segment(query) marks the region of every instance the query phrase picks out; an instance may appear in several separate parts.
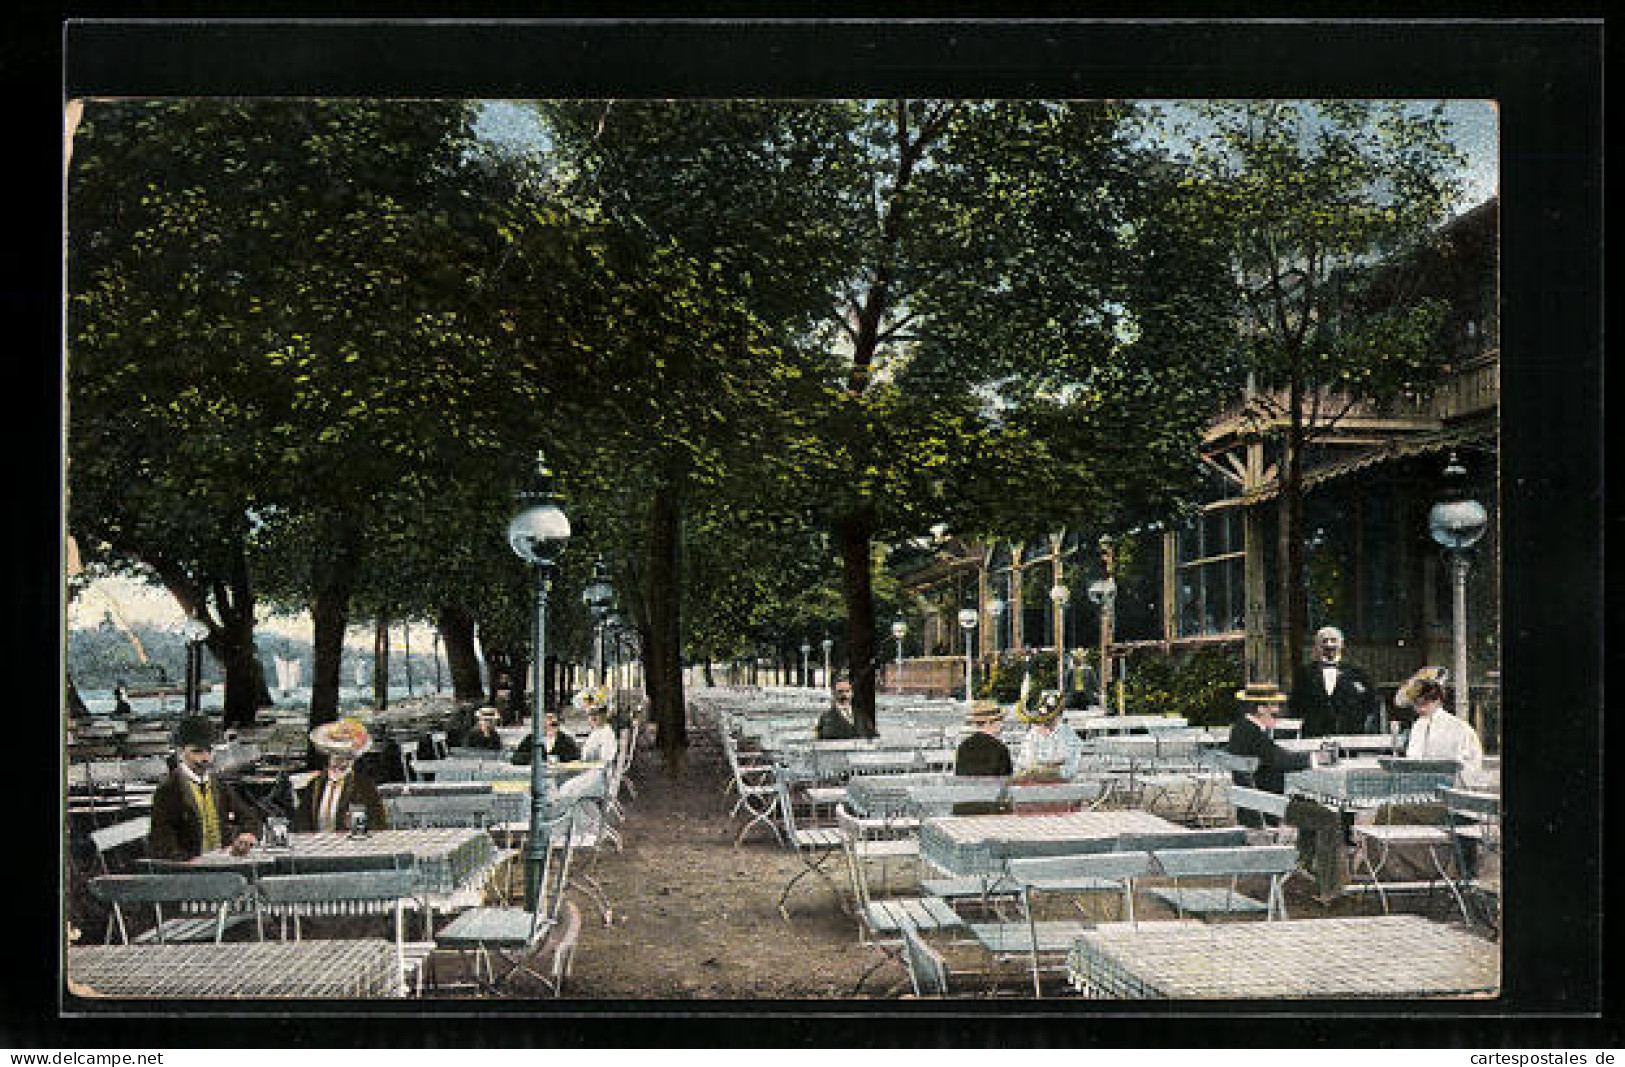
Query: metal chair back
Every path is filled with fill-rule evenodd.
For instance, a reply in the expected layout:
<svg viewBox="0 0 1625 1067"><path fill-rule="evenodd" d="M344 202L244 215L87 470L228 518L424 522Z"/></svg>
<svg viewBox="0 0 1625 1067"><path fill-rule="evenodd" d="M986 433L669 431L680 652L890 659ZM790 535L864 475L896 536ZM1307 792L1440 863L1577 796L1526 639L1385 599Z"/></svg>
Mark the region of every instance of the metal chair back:
<svg viewBox="0 0 1625 1067"><path fill-rule="evenodd" d="M1247 836L1245 828L1235 827L1163 833L1132 833L1119 835L1116 848L1122 851L1154 852L1166 850L1217 848L1247 845Z"/></svg>
<svg viewBox="0 0 1625 1067"><path fill-rule="evenodd" d="M390 814L390 825L399 828L485 828L495 820L493 813L493 793L486 792L474 794L408 795L393 798L385 802Z"/></svg>
<svg viewBox="0 0 1625 1067"><path fill-rule="evenodd" d="M1216 769L1230 772L1237 783L1250 787L1254 785L1255 776L1260 762L1258 757L1234 754L1223 750L1215 750L1204 756Z"/></svg>
<svg viewBox="0 0 1625 1067"><path fill-rule="evenodd" d="M915 924L906 916L901 916L899 922L904 945L904 958L915 995L945 997L949 992L946 964L943 957L926 943Z"/></svg>
<svg viewBox="0 0 1625 1067"><path fill-rule="evenodd" d="M1293 846L1256 846L1161 850L1152 854L1162 872L1172 877L1213 877L1237 875L1286 875L1296 869L1297 851Z"/></svg>
<svg viewBox="0 0 1625 1067"><path fill-rule="evenodd" d="M212 905L216 908L215 941L223 936L226 914L231 904L247 895L248 881L239 873L213 871L159 874L103 875L91 880L87 886L94 897L111 908L113 913L104 941L110 942L116 925L123 943L128 944L130 940L123 910L126 905L152 905L156 916L155 936L159 943L165 943L165 921L162 908L166 904L187 904Z"/></svg>
<svg viewBox="0 0 1625 1067"><path fill-rule="evenodd" d="M285 855L276 857L273 876L346 873L364 871L414 870L417 856L410 852L373 854Z"/></svg>
<svg viewBox="0 0 1625 1067"><path fill-rule="evenodd" d="M150 831L150 816L142 816L114 824L91 832L89 838L95 848L102 874L114 874L107 860L107 854L120 847L145 839Z"/></svg>
<svg viewBox="0 0 1625 1067"><path fill-rule="evenodd" d="M1249 811L1279 819L1284 818L1289 799L1284 795L1239 785L1231 784L1229 794L1232 805L1238 812Z"/></svg>

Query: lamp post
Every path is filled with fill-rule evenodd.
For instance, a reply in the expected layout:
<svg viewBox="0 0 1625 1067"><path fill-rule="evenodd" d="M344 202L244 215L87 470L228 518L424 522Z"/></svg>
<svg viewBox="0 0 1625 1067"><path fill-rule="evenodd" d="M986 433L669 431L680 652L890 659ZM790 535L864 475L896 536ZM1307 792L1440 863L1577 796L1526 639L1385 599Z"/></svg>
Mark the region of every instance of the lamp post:
<svg viewBox="0 0 1625 1067"><path fill-rule="evenodd" d="M560 506L552 487L552 478L542 453L538 451L530 485L515 496L520 508L507 525L507 538L513 552L534 568L534 598L532 663L533 674L532 697L531 823L526 852L526 906L534 915L543 903L540 897L549 848L548 829L550 781L542 736L544 727L545 639L547 599L554 567L571 534L570 522Z"/></svg>
<svg viewBox="0 0 1625 1067"><path fill-rule="evenodd" d="M811 649L810 643L803 642L800 647L802 659L802 665L801 680L803 686L811 688L809 672L809 656Z"/></svg>
<svg viewBox="0 0 1625 1067"><path fill-rule="evenodd" d="M908 631L907 623L899 616L892 624L891 632L896 641L897 645L895 691L899 696L902 692L903 668L903 641Z"/></svg>
<svg viewBox="0 0 1625 1067"><path fill-rule="evenodd" d="M832 639L826 637L821 641L824 663L824 679L825 687L832 690L833 684L831 673L831 654L834 643Z"/></svg>
<svg viewBox="0 0 1625 1067"><path fill-rule="evenodd" d="M1467 721L1469 698L1466 621L1466 584L1470 567L1469 550L1481 539L1487 528L1487 513L1483 505L1467 496L1466 471L1452 452L1444 472L1444 499L1429 509L1429 534L1442 548L1451 571L1453 602L1455 716Z"/></svg>
<svg viewBox="0 0 1625 1067"><path fill-rule="evenodd" d="M1110 647L1112 636L1115 596L1116 590L1114 580L1108 577L1091 582L1088 588L1089 599L1100 608L1100 666L1099 670L1101 706L1103 710L1109 709L1109 687L1111 679Z"/></svg>
<svg viewBox="0 0 1625 1067"><path fill-rule="evenodd" d="M441 636L438 627L433 631L433 652L435 671L435 691L438 696L442 690L442 681L440 657L440 646Z"/></svg>
<svg viewBox="0 0 1625 1067"><path fill-rule="evenodd" d="M186 641L185 714L197 714L201 709L201 687L202 645L208 634L208 629L199 619L188 617L181 627L181 631Z"/></svg>
<svg viewBox="0 0 1625 1067"><path fill-rule="evenodd" d="M978 624L978 612L973 608L968 607L961 610L958 615L958 621L965 633L965 698L968 705L972 699L972 636Z"/></svg>
<svg viewBox="0 0 1625 1067"><path fill-rule="evenodd" d="M1066 672L1065 667L1065 636L1064 632L1065 620L1064 612L1070 598L1070 591L1067 586L1058 583L1050 588L1050 597L1056 608L1055 622L1056 628L1057 676L1057 696L1064 701Z"/></svg>
<svg viewBox="0 0 1625 1067"><path fill-rule="evenodd" d="M593 620L596 646L596 683L601 687L604 683L605 656L604 651L604 625L613 601L614 591L608 580L602 559L600 556L595 562L591 580L583 590L582 599Z"/></svg>
<svg viewBox="0 0 1625 1067"><path fill-rule="evenodd" d="M993 633L990 639L996 645L998 639L999 627L1007 606L1003 599L995 597L987 603L987 611L992 621ZM994 651L999 651L995 646Z"/></svg>

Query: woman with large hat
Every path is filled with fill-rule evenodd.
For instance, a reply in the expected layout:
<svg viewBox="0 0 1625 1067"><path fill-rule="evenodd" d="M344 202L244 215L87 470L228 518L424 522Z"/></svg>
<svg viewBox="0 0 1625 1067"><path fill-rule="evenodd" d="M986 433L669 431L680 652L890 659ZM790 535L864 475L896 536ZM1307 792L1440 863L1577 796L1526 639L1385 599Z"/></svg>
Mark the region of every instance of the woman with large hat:
<svg viewBox="0 0 1625 1067"><path fill-rule="evenodd" d="M1442 667L1424 667L1411 676L1399 689L1395 698L1396 707L1412 711L1415 716L1404 754L1409 758L1454 760L1460 763L1464 779L1473 779L1479 774L1483 756L1482 744L1472 726L1444 708L1449 671Z"/></svg>
<svg viewBox="0 0 1625 1067"><path fill-rule="evenodd" d="M1033 710L1018 709L1017 718L1029 723L1030 727L1014 760L1015 774L1029 778L1055 778L1069 780L1075 775L1083 752L1082 741L1071 726L1062 721L1062 699L1058 691L1044 691Z"/></svg>
<svg viewBox="0 0 1625 1067"><path fill-rule="evenodd" d="M1273 735L1277 713L1288 699L1272 682L1251 682L1235 694L1240 708L1229 735L1227 751L1236 755L1257 757L1259 763L1251 784L1256 788L1275 793L1283 793L1285 772L1307 768L1311 761L1310 753L1286 750L1275 742ZM1239 773L1235 776L1238 784L1246 784Z"/></svg>
<svg viewBox="0 0 1625 1067"><path fill-rule="evenodd" d="M387 829L387 814L375 782L355 767L356 759L371 748L371 739L364 725L354 717L318 725L310 733L311 744L326 760L326 767L298 791L292 827L297 832L347 832L351 830L351 809L358 807L365 811L368 829Z"/></svg>

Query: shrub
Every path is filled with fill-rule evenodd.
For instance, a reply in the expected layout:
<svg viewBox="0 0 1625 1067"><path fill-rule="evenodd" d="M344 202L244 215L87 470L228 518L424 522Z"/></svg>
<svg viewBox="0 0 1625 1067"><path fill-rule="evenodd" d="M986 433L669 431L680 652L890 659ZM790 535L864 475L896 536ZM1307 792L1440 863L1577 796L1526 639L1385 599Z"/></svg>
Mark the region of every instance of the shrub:
<svg viewBox="0 0 1625 1067"><path fill-rule="evenodd" d="M1210 647L1197 651L1179 662L1153 654L1131 659L1125 685L1125 696L1129 711L1138 714L1181 716L1194 726L1224 726L1233 720L1235 707L1234 692L1243 686L1243 667L1233 651Z"/></svg>

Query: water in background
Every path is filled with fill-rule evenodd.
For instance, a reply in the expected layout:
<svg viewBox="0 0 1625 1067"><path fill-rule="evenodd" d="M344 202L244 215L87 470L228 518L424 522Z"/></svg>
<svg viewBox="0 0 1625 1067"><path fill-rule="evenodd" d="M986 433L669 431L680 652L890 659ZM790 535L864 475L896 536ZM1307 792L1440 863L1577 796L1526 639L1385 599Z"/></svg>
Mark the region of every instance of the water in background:
<svg viewBox="0 0 1625 1067"><path fill-rule="evenodd" d="M129 697L133 719L158 719L181 716L184 708L184 695L178 694L162 697ZM80 695L91 715L107 715L112 713L116 704L112 690L81 690ZM286 696L281 690L272 689L273 706L280 708L308 708L312 692L310 686L287 690ZM371 686L361 687L340 686L339 701L342 707L373 706L373 691ZM223 707L224 685L218 685L201 694L201 707L206 712L219 712ZM401 687L390 689L391 701L409 699L406 690ZM434 691L432 686L426 688L414 686L413 697L433 695Z"/></svg>

